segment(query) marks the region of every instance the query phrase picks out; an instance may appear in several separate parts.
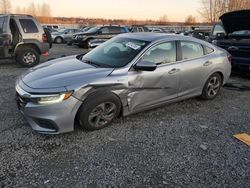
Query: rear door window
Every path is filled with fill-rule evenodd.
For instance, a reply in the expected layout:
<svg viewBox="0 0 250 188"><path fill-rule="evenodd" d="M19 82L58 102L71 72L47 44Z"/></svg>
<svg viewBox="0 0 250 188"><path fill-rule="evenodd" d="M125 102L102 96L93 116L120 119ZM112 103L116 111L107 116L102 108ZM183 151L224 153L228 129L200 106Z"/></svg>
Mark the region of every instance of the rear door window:
<svg viewBox="0 0 250 188"><path fill-rule="evenodd" d="M19 19L21 25L23 29L24 33L37 33L39 32L37 27L33 20L29 19Z"/></svg>
<svg viewBox="0 0 250 188"><path fill-rule="evenodd" d="M108 27L102 27L104 28L100 29L100 33L103 34L109 34L110 32Z"/></svg>
<svg viewBox="0 0 250 188"><path fill-rule="evenodd" d="M186 42L182 41L181 44L182 55L182 59L186 60L191 59L198 58L204 56L204 50L201 44L200 44L193 42L188 42L188 41Z"/></svg>
<svg viewBox="0 0 250 188"><path fill-rule="evenodd" d="M121 31L120 27L110 27L109 30L110 28L110 33L114 34L118 34L122 32Z"/></svg>

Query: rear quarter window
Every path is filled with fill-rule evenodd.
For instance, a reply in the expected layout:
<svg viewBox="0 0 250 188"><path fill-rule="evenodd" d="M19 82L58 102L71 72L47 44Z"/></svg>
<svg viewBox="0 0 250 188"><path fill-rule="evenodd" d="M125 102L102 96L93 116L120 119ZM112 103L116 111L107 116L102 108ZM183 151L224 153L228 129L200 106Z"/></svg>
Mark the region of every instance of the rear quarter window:
<svg viewBox="0 0 250 188"><path fill-rule="evenodd" d="M185 60L197 58L204 56L204 50L202 45L198 43L192 42L186 41L188 42L182 41L181 41L182 57Z"/></svg>
<svg viewBox="0 0 250 188"><path fill-rule="evenodd" d="M30 19L19 19L21 25L24 32L25 33L37 33L39 32L37 27L34 21Z"/></svg>
<svg viewBox="0 0 250 188"><path fill-rule="evenodd" d="M206 55L210 54L214 52L214 49L210 48L211 47L204 46L205 55Z"/></svg>

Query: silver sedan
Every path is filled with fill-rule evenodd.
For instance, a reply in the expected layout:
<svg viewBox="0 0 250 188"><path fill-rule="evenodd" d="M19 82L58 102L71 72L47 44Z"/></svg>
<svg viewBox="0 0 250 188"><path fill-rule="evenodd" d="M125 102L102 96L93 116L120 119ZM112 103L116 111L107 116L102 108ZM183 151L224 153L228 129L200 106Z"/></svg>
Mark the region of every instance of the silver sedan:
<svg viewBox="0 0 250 188"><path fill-rule="evenodd" d="M76 122L86 130L96 130L101 129L109 125L117 116L121 115L125 116L192 97L199 97L209 100L213 99L218 95L221 88L228 80L231 72L231 56L225 51L208 43L194 38L182 36L152 33L137 33L135 34L122 34L104 43L95 49L85 55L79 55L66 57L50 61L42 64L29 70L18 79L16 83L17 103L20 110L24 115L32 128L40 133L55 134L69 132L74 130L74 123Z"/></svg>

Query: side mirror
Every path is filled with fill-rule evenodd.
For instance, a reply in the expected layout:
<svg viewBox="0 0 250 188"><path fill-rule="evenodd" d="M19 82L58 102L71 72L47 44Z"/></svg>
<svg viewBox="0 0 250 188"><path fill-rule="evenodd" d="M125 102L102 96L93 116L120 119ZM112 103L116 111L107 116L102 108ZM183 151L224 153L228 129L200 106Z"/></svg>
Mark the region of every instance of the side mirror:
<svg viewBox="0 0 250 188"><path fill-rule="evenodd" d="M226 35L226 34L222 32L223 33L217 33L216 35L216 39L225 39Z"/></svg>
<svg viewBox="0 0 250 188"><path fill-rule="evenodd" d="M154 63L149 61L139 61L135 66L134 64L134 69L138 71L154 71L157 67L158 66Z"/></svg>
<svg viewBox="0 0 250 188"><path fill-rule="evenodd" d="M66 34L68 34L68 32L63 33Z"/></svg>

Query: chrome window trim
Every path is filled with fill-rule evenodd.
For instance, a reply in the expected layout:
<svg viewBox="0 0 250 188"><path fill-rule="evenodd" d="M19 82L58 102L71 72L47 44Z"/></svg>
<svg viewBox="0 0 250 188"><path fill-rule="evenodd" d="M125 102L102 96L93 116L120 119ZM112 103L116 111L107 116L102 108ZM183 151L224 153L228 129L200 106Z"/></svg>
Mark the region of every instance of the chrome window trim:
<svg viewBox="0 0 250 188"><path fill-rule="evenodd" d="M155 46L162 43L167 42L173 42L171 41L179 42L183 41L197 43L201 45L202 47L205 46L206 46L213 49L213 52L205 55L205 53L203 56L190 59L185 59L179 60L175 62L164 64L159 65L156 67L159 67L171 65L185 62L190 61L198 60L198 59L206 57L215 53L216 51L217 50L213 47L205 45L205 43L200 43L195 41L189 40L182 40L172 39L174 40L168 39L163 39L151 43L147 46L146 46L144 50L137 55L128 65L129 70L133 70L133 66L139 62L139 61L146 52ZM177 46L176 47L177 49Z"/></svg>

